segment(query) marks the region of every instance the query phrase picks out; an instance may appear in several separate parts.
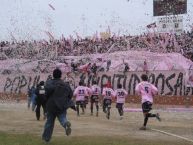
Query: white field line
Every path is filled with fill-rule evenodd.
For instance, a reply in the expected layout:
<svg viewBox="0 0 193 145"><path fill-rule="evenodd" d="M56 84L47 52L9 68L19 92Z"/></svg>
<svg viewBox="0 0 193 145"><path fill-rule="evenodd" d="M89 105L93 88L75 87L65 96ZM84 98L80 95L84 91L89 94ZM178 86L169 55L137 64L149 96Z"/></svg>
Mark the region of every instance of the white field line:
<svg viewBox="0 0 193 145"><path fill-rule="evenodd" d="M185 137L184 137L171 133L160 130L156 129L152 129L150 130L158 132L168 135L182 139L193 143L193 140L189 139Z"/></svg>

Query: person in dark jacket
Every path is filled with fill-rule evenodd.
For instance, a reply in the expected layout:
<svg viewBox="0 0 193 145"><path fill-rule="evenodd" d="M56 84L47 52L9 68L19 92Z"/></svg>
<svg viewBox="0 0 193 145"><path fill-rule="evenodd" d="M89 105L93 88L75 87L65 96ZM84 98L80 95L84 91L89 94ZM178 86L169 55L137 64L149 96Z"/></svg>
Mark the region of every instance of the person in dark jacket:
<svg viewBox="0 0 193 145"><path fill-rule="evenodd" d="M109 71L111 64L111 60L108 60L107 62L107 66L106 69L107 67L107 71Z"/></svg>
<svg viewBox="0 0 193 145"><path fill-rule="evenodd" d="M55 69L53 72L53 77L54 79L47 81L45 85L46 95L48 99L46 104L47 118L44 129L43 133L42 138L44 141L49 142L51 138L54 127L54 123L56 118L57 117L60 123L64 128L67 136L71 134L71 123L66 119L67 110L69 107L69 103L73 95L73 93L69 85L69 84L66 83L61 79L62 73L60 69Z"/></svg>
<svg viewBox="0 0 193 145"><path fill-rule="evenodd" d="M37 97L36 98L36 106L37 104L36 111L36 116L37 120L40 120L40 110L41 106L43 108L44 118L45 120L46 116L46 102L47 100L45 92L44 81L41 81L38 85L36 89L35 93Z"/></svg>
<svg viewBox="0 0 193 145"><path fill-rule="evenodd" d="M97 74L97 70L98 68L96 64L97 63L94 63L91 68L92 73L95 75Z"/></svg>
<svg viewBox="0 0 193 145"><path fill-rule="evenodd" d="M123 64L125 65L124 69L124 73L125 75L127 71L128 72L130 69L129 65L128 64L128 63Z"/></svg>

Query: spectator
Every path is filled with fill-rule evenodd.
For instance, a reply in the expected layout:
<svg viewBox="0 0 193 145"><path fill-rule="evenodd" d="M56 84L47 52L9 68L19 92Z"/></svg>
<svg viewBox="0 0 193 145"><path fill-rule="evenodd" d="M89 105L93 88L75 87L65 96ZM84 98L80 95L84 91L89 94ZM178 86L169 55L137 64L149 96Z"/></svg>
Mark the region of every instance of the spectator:
<svg viewBox="0 0 193 145"><path fill-rule="evenodd" d="M43 40L39 41L18 41L17 43L4 41L0 42L1 52L7 56L7 58L15 58L36 59L43 59L48 58L51 60L55 60L61 56L69 56L88 54L95 54L97 49L97 53L107 53L117 51L133 50L133 49L141 51L148 50L152 52L166 53L171 52L178 52L178 53L182 52L187 58L187 53L192 51L193 43L192 39L193 35L193 31L189 32L185 32L179 35L166 33L161 33L163 34L157 33L149 33L138 36L123 36L117 37L113 36L105 39L97 39L97 41L90 39L84 39L72 40L66 39L47 41ZM71 68L76 68L75 66Z"/></svg>
<svg viewBox="0 0 193 145"><path fill-rule="evenodd" d="M54 79L48 81L45 86L46 94L46 95L48 99L46 106L47 114L47 118L44 129L43 133L42 138L45 142L49 142L52 136L52 133L54 128L54 124L56 117L57 117L60 123L64 128L67 136L71 134L71 123L67 120L66 116L67 114L67 110L69 106L69 100L71 100L73 93L69 85L70 84L64 83L64 81L60 78L62 77L62 73L61 70L57 69L56 68L53 72L53 77Z"/></svg>
<svg viewBox="0 0 193 145"><path fill-rule="evenodd" d="M91 63L89 63L86 68L86 72L87 72L89 76L91 72Z"/></svg>
<svg viewBox="0 0 193 145"><path fill-rule="evenodd" d="M111 60L108 60L107 63L107 67L106 68L108 72L111 65Z"/></svg>
<svg viewBox="0 0 193 145"><path fill-rule="evenodd" d="M28 92L27 96L28 100L28 108L29 110L32 102L32 93L31 88L28 88Z"/></svg>
<svg viewBox="0 0 193 145"><path fill-rule="evenodd" d="M130 70L130 68L128 64L129 63L125 63L124 72L124 74Z"/></svg>
<svg viewBox="0 0 193 145"><path fill-rule="evenodd" d="M97 68L96 63L94 63L91 68L92 73L95 75L96 75L97 71L98 66Z"/></svg>
<svg viewBox="0 0 193 145"><path fill-rule="evenodd" d="M77 72L78 71L78 67L76 62L75 64L72 60L71 64L72 72Z"/></svg>
<svg viewBox="0 0 193 145"><path fill-rule="evenodd" d="M144 70L147 75L148 72L148 68L146 60L145 59L143 66L143 72Z"/></svg>
<svg viewBox="0 0 193 145"><path fill-rule="evenodd" d="M34 111L36 106L36 94L35 93L36 89L33 85L32 87L28 89L28 108L29 110L31 103L32 105L32 111Z"/></svg>
<svg viewBox="0 0 193 145"><path fill-rule="evenodd" d="M40 110L41 106L43 109L43 115L45 120L46 116L46 103L47 99L45 93L44 81L41 81L38 85L36 91L36 93L35 91L37 97L36 98L36 105L37 103L36 112L36 119L39 120L40 120Z"/></svg>

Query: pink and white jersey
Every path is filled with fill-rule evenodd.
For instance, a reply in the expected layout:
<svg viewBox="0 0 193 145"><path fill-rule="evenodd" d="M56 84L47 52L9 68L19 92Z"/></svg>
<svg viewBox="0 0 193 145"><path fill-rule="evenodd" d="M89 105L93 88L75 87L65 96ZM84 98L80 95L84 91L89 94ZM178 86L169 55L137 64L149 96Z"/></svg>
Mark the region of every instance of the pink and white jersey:
<svg viewBox="0 0 193 145"><path fill-rule="evenodd" d="M85 87L87 91L87 96L89 96L93 93L92 92L91 88L87 87Z"/></svg>
<svg viewBox="0 0 193 145"><path fill-rule="evenodd" d="M158 90L154 85L146 81L142 81L141 83L137 84L136 88L135 89L136 93L137 92L140 96L141 94L142 100L141 102L143 103L147 101L151 102L152 104L153 102L153 97L156 93L157 95Z"/></svg>
<svg viewBox="0 0 193 145"><path fill-rule="evenodd" d="M91 88L91 93L92 95L96 95L97 96L101 94L101 88L97 85L93 85Z"/></svg>
<svg viewBox="0 0 193 145"><path fill-rule="evenodd" d="M114 92L112 88L108 88L106 87L104 88L103 89L102 95L104 96L104 99L111 99L111 101L114 96Z"/></svg>
<svg viewBox="0 0 193 145"><path fill-rule="evenodd" d="M115 91L115 97L117 98L116 101L118 103L125 103L125 100L128 94L126 90L124 89L118 89L116 90Z"/></svg>
<svg viewBox="0 0 193 145"><path fill-rule="evenodd" d="M85 96L88 96L88 92L86 87L82 86L78 86L75 90L74 92L74 96L76 96L76 101L84 101L85 100Z"/></svg>

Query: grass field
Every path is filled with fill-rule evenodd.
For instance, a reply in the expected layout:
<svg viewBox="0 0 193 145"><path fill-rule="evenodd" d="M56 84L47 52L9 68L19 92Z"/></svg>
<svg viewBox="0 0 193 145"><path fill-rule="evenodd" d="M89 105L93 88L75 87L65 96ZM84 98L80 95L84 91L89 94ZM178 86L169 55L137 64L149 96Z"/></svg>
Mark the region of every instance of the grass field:
<svg viewBox="0 0 193 145"><path fill-rule="evenodd" d="M109 137L95 136L97 137L91 136L86 136L82 137L54 137L52 141L49 143L48 144L51 145L189 145L188 143L181 141L177 142L160 140L150 140L152 141L141 139L136 139L128 137L120 137L122 136L114 137L116 136L112 137L108 136ZM0 133L0 144L3 145L38 145L47 144L41 141L38 135L25 134L16 135L10 134Z"/></svg>
<svg viewBox="0 0 193 145"><path fill-rule="evenodd" d="M72 135L68 137L65 134L63 129L60 125L58 121L56 121L55 127L52 139L49 145L189 145L193 144L193 142L182 139L178 137L173 136L150 130L152 129L156 129L160 130L177 135L181 137L184 137L190 140L193 140L193 112L170 112L162 110L152 110L155 112L159 112L162 118L162 122L158 122L155 118L148 121L148 130L144 131L140 131L139 128L143 122L143 117L141 112L126 112L123 120L119 120L117 111L113 106L111 119L107 120L102 112L100 112L99 117L94 116L90 116L88 109L86 114L79 117L78 118L73 111L69 110L69 119L72 124ZM19 104L0 104L0 145L40 145L45 144L41 139L41 135L43 130L44 122L43 120L39 121L36 121L34 112L28 110L25 103ZM132 105L127 104L128 108ZM139 105L134 107L141 107Z"/></svg>

